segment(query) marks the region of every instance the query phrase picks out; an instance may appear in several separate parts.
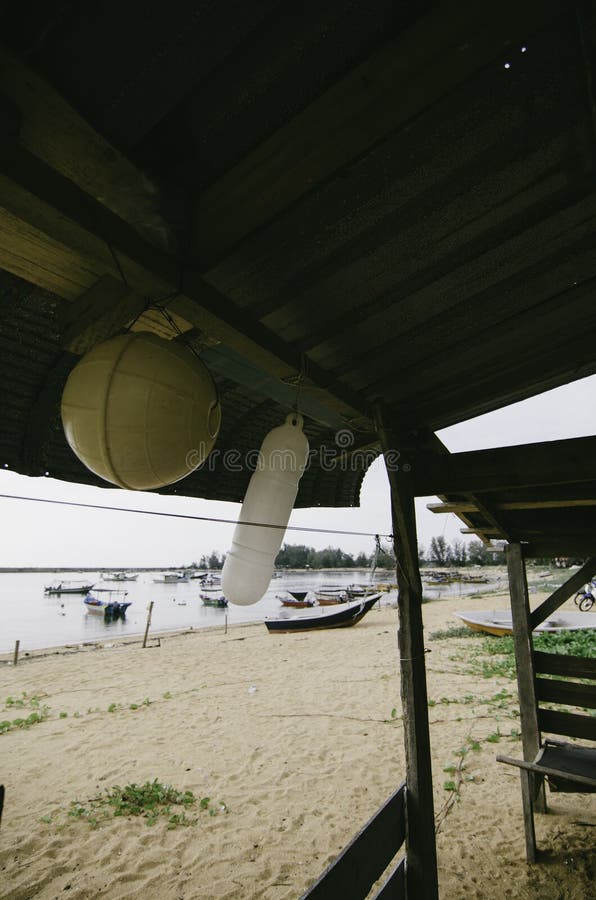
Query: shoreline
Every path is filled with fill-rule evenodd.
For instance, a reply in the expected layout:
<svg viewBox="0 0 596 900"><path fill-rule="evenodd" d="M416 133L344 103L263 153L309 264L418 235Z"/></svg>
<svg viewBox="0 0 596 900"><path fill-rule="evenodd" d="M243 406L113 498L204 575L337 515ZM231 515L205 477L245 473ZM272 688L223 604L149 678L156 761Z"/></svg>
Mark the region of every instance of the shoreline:
<svg viewBox="0 0 596 900"><path fill-rule="evenodd" d="M197 900L293 900L302 895L404 779L405 769L397 639L397 611L385 604L351 628L278 635L269 634L262 623L239 623L224 634L221 626L169 634L148 653L141 652L140 643L116 642L93 653L71 652L37 657L35 665L3 668L5 697L13 698L2 714L7 721L43 709L45 718L26 727L11 726L0 737L3 747L2 780L6 787L0 863L6 900L53 900L67 891L71 900ZM495 761L498 752L520 753L515 682L494 667L482 675L484 636L435 636L456 626L463 598L453 597L423 604L434 795L440 891L444 900L502 900L504 883L518 900L583 900L591 891L593 862L592 829L577 822L596 824L596 795L549 795L550 815L537 817L537 838L547 863L526 866L519 776ZM80 810L114 786L156 781L214 803L213 814L193 808L196 825L169 829L167 819L159 818L152 827L136 816L101 819L93 826L82 813L68 816L75 800ZM506 593L472 600L479 609L508 605Z"/></svg>
<svg viewBox="0 0 596 900"><path fill-rule="evenodd" d="M18 663L43 658L87 652L104 649L109 650L129 645L133 646L142 644L144 630L99 641L88 641L69 644L52 645L19 652ZM162 641L170 637L174 638L212 632L225 634L226 625L208 625L208 626L167 629L155 633L149 632L147 639L148 645L147 650L151 641ZM258 626L264 623L258 620L248 622L239 622L227 625L227 631ZM15 650L0 652L0 665L12 665Z"/></svg>

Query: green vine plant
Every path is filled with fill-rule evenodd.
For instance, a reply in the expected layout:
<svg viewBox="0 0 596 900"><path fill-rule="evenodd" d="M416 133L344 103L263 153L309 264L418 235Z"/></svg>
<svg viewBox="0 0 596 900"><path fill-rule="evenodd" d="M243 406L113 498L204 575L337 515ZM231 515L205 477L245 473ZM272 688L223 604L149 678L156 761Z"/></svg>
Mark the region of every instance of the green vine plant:
<svg viewBox="0 0 596 900"><path fill-rule="evenodd" d="M19 729L27 729L33 725L38 724L48 718L49 714L49 707L42 704L42 696L38 695L29 695L24 692L20 698L7 697L5 701L5 710L28 710L28 715L20 715L11 719L8 718L0 720L0 734Z"/></svg>
<svg viewBox="0 0 596 900"><path fill-rule="evenodd" d="M24 709L30 710L27 716L22 715L12 719L0 719L0 734L19 729L27 728L51 718L51 707L41 702L45 694L39 695L35 694L30 696L24 692L21 697L17 698L10 696L5 699L5 709L9 710ZM86 715L98 714L104 712L112 713L128 709L133 711L150 706L154 701L146 697L142 701L125 704L113 702L108 705L105 711L98 707L88 707L85 713L77 711L70 714L73 718L78 719ZM61 710L57 716L61 720L69 717L69 713ZM174 696L169 692L165 692L162 696L162 700L170 700Z"/></svg>
<svg viewBox="0 0 596 900"><path fill-rule="evenodd" d="M189 790L180 791L170 785L163 784L156 779L142 784L131 783L123 787L116 785L105 790L103 794L84 801L71 801L67 813L68 819L84 820L93 828L97 828L101 823L116 817L141 817L148 826L154 826L160 818L166 819L168 830L183 826L195 826L200 817L187 815L190 809L207 812L211 817L228 811L228 806L222 801L213 804L209 797L198 798ZM55 824L56 820L50 815L41 817L41 821L47 824Z"/></svg>

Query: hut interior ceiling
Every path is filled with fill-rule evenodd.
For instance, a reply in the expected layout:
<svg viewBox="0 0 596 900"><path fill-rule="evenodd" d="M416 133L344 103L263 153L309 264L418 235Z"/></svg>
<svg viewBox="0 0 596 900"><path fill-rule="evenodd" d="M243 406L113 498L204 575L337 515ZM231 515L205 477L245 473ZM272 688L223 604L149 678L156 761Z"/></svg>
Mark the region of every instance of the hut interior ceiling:
<svg viewBox="0 0 596 900"><path fill-rule="evenodd" d="M125 328L148 329L192 344L212 370L222 396L223 424L216 460L169 490L189 496L241 501L250 472L225 470L221 460L227 450L252 450L294 404L299 389L310 445L338 451L337 431L350 429L354 448L374 446L373 407L380 402L391 420L428 450L436 430L596 372L596 248L596 139L593 84L596 32L590 4L559 2L392 2L388 0L305 2L293 9L277 0L196 5L186 0L139 9L133 4L83 6L51 0L41 5L13 5L0 12L3 47L0 52L0 387L3 416L0 463L22 473L100 484L73 456L60 430L59 405L63 382L85 348ZM542 465L553 477L517 484L517 460L499 484L456 480L446 454L419 464L418 494L439 493L478 535L548 542L558 529L586 537L595 491L594 451L572 443ZM322 465L316 456L301 484L298 505L354 506L369 456L349 466ZM565 464L575 465L575 481L557 480Z"/></svg>

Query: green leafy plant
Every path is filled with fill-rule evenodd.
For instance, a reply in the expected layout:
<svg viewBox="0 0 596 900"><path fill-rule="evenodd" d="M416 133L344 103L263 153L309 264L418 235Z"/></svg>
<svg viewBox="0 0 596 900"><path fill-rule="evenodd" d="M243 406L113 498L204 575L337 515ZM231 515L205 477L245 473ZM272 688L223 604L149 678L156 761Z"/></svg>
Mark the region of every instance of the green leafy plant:
<svg viewBox="0 0 596 900"><path fill-rule="evenodd" d="M15 718L0 720L0 734L4 733L17 729L26 729L47 719L49 714L49 707L41 704L41 697L37 695L30 696L24 692L20 698L7 697L5 701L5 705L8 709L31 710L28 715L19 716Z"/></svg>
<svg viewBox="0 0 596 900"><path fill-rule="evenodd" d="M214 805L209 797L197 799L190 790L181 791L156 780L142 784L131 783L123 787L116 785L107 789L102 795L92 798L84 803L77 800L71 802L67 814L69 818L84 820L93 827L97 827L101 821L115 817L139 816L144 819L149 827L155 825L160 817L167 819L167 828L172 829L181 826L196 825L198 817L189 817L186 812L192 807L207 811L212 816L222 812L228 812L227 804L220 802ZM52 820L50 816L43 816L41 821L49 824Z"/></svg>

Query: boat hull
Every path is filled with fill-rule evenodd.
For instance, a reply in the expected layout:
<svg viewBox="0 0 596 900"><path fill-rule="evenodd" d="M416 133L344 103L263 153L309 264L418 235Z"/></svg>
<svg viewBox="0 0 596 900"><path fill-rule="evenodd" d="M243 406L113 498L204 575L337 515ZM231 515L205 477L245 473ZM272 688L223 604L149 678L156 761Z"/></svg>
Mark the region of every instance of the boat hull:
<svg viewBox="0 0 596 900"><path fill-rule="evenodd" d="M506 610L494 610L490 611L479 611L459 612L454 614L471 629L496 636L512 635L513 631L511 613ZM534 632L556 632L561 631L591 629L596 628L596 613L583 613L565 612L550 616L536 628Z"/></svg>
<svg viewBox="0 0 596 900"><path fill-rule="evenodd" d="M127 609L132 603L127 601L119 601L113 602L98 600L95 598L85 598L84 602L87 612L98 615L102 615L106 618L125 618Z"/></svg>
<svg viewBox="0 0 596 900"><path fill-rule="evenodd" d="M79 587L45 587L43 592L49 595L70 594L87 594L92 589L93 585L90 584Z"/></svg>
<svg viewBox="0 0 596 900"><path fill-rule="evenodd" d="M350 627L360 621L380 598L381 594L375 594L365 600L343 604L341 609L333 612L321 613L317 615L297 616L280 619L265 619L265 625L270 633L287 633L302 632L334 628Z"/></svg>
<svg viewBox="0 0 596 900"><path fill-rule="evenodd" d="M209 607L220 608L227 608L228 602L226 598L222 596L214 598L201 596L202 604Z"/></svg>

